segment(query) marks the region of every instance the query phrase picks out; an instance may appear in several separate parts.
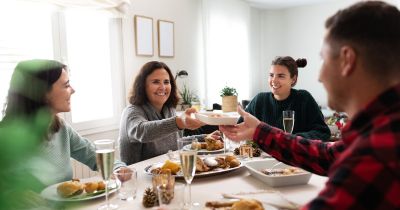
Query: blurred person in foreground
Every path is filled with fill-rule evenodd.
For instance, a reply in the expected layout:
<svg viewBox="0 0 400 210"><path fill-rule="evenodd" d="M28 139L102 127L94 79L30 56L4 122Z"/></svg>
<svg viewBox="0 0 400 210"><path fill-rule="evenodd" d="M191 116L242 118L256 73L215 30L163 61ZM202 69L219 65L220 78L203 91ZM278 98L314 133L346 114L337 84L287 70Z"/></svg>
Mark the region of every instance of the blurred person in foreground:
<svg viewBox="0 0 400 210"><path fill-rule="evenodd" d="M282 162L299 167L320 175L328 176L328 180L324 188L319 194L307 204L302 209L400 209L400 76L400 12L396 7L380 1L362 1L338 12L325 22L326 32L321 52L323 62L319 78L328 92L328 104L332 109L348 113L350 119L343 130L342 140L328 144L318 140L307 140L303 137L286 134L281 130L264 123L240 108L237 109L244 119L243 123L233 126L220 126L221 131L233 140L252 139L261 146L263 150Z"/></svg>
<svg viewBox="0 0 400 210"><path fill-rule="evenodd" d="M124 109L121 119L119 136L121 160L128 164L132 164L141 161L166 153L170 150L177 150L177 139L182 137L184 129L195 130L205 124L190 116L197 111L193 108L188 109L180 116L176 115L176 107L179 99L178 96L176 83L169 67L164 63L156 61L151 61L144 64L136 78L131 89L131 94L129 98L129 105ZM213 138L220 138L219 130L212 133ZM201 141L205 135L195 135Z"/></svg>
<svg viewBox="0 0 400 210"><path fill-rule="evenodd" d="M283 111L288 110L295 111L294 118L294 127L292 133L310 139L315 139L328 140L330 137L330 132L329 128L324 121L323 115L316 101L308 91L292 88L296 85L298 78L298 68L302 68L307 65L307 61L304 57L296 60L289 56L278 56L272 61L269 73L268 82L271 92L263 92L256 95L246 107L246 112L248 112L262 121L272 126L283 129ZM239 118L238 123L242 122L244 118Z"/></svg>
<svg viewBox="0 0 400 210"><path fill-rule="evenodd" d="M51 60L30 60L19 62L16 67L11 78L10 86L4 111L4 117L1 124L5 126L11 123L17 119L24 120L44 126L45 130L38 130L39 135L33 135L32 138L19 139L19 143L24 144L30 141L37 143L37 152L25 160L23 165L15 165L15 171L22 168L33 177L44 187L60 182L71 180L73 176L70 157L86 165L93 170L97 170L95 147L88 139L82 137L69 125L56 114L63 112L68 112L71 110L70 101L71 95L76 91L70 86L67 66L57 61ZM116 161L114 165L114 169L129 170L122 162ZM38 118L41 113L43 119Z"/></svg>

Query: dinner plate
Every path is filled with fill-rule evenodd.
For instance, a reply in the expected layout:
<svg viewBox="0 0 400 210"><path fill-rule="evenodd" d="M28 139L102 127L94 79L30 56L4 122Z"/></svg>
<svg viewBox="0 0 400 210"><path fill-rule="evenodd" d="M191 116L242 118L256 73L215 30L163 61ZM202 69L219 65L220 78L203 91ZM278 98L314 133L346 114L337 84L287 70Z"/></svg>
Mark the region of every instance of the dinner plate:
<svg viewBox="0 0 400 210"><path fill-rule="evenodd" d="M223 113L205 112L201 112L199 113L195 113L195 118L209 125L233 125L237 124L237 120L239 119L240 115L237 115L239 114L235 112L233 113Z"/></svg>
<svg viewBox="0 0 400 210"><path fill-rule="evenodd" d="M193 177L203 177L215 175L226 173L240 168L244 164L240 163L240 165L236 167L232 168L222 169L223 168L218 168L211 171L205 172L201 172L195 173L195 176ZM144 172L149 175L153 175L151 172L152 169L160 167L165 163L163 162L159 162L147 166L144 168ZM177 175L174 176L177 178L184 178L180 170Z"/></svg>
<svg viewBox="0 0 400 210"><path fill-rule="evenodd" d="M203 149L197 150L198 154L217 154L222 153L224 152L224 148L217 150L212 150L210 151L206 149ZM185 145L183 148L183 150L191 150L191 144L187 144L189 145Z"/></svg>
<svg viewBox="0 0 400 210"><path fill-rule="evenodd" d="M64 182L59 182L61 183L54 184L49 186L42 191L41 194L42 197L48 200L63 202L72 202L90 200L98 198L105 196L105 191L98 194L96 191L91 195L93 196L88 196L85 191L82 194L66 198L62 197L61 196L57 194L57 186ZM118 190L119 186L115 180L111 180L109 184L110 187L109 194L111 194ZM83 183L97 181L101 181L100 179L96 180L92 178L88 179L81 179L80 182Z"/></svg>

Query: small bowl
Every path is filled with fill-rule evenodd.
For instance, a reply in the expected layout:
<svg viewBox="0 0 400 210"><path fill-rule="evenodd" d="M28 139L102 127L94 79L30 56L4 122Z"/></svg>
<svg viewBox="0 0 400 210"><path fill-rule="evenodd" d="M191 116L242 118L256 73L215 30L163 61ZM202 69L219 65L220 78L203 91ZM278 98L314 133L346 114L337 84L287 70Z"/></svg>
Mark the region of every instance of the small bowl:
<svg viewBox="0 0 400 210"><path fill-rule="evenodd" d="M279 187L283 186L296 185L307 184L310 180L312 173L305 171L301 173L297 174L287 175L267 175L260 171L273 167L278 161L274 159L270 160L263 160L247 162L245 166L249 171L251 175L263 182L272 187ZM275 169L279 169L293 167L282 163L273 168Z"/></svg>

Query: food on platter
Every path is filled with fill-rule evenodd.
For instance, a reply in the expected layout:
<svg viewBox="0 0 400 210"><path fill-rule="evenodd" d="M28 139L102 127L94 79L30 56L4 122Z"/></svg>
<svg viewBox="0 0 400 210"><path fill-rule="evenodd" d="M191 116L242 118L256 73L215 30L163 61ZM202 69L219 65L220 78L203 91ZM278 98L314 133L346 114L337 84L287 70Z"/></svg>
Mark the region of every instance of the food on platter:
<svg viewBox="0 0 400 210"><path fill-rule="evenodd" d="M64 182L58 185L57 188L57 194L62 197L66 198L82 194L84 192L89 193L87 194L93 193L96 191L101 191L105 190L105 185L103 181L99 181L91 182L81 183L79 179L72 179L74 180Z"/></svg>
<svg viewBox="0 0 400 210"><path fill-rule="evenodd" d="M200 158L202 157L197 157L196 162L196 174L202 174L200 173L226 169L239 167L241 165L240 161L234 156L229 155L225 156L211 157ZM182 172L179 170L181 169L180 164L169 160L166 160L161 167L153 167L149 169L150 173L153 174L159 174L164 169L162 168L167 168L171 170L171 174L176 175ZM172 174L173 168L175 173L173 173Z"/></svg>
<svg viewBox="0 0 400 210"><path fill-rule="evenodd" d="M209 151L213 151L220 150L224 148L224 144L222 140L215 139L209 134L204 138L205 142L198 142L196 141L192 142L191 147L191 149L197 150L201 150L203 149Z"/></svg>
<svg viewBox="0 0 400 210"><path fill-rule="evenodd" d="M206 202L206 207L210 208L211 209L215 209L234 210L264 210L264 208L262 204L258 200L252 199L242 199L238 201L225 201L227 202L219 201L214 201Z"/></svg>
<svg viewBox="0 0 400 210"><path fill-rule="evenodd" d="M171 172L171 174L176 175L179 170L180 172L181 167L180 164L177 163L169 160L166 160L164 164L161 168L162 169L169 169Z"/></svg>
<svg viewBox="0 0 400 210"><path fill-rule="evenodd" d="M298 174L306 172L305 171L299 168L295 167L288 167L290 168L286 168L272 169L267 169L269 168L260 171L264 173L265 174L271 176L280 176L291 175Z"/></svg>

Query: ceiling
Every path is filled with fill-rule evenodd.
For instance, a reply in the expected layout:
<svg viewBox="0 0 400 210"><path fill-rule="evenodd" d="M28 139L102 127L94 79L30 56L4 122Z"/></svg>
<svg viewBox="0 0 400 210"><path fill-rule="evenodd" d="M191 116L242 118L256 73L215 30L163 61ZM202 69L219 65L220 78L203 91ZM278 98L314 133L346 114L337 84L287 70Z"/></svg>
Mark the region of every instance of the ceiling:
<svg viewBox="0 0 400 210"><path fill-rule="evenodd" d="M244 0L248 2L249 2L251 6L258 8L265 9L280 9L292 7L308 5L312 4L319 3L327 2L327 0Z"/></svg>

